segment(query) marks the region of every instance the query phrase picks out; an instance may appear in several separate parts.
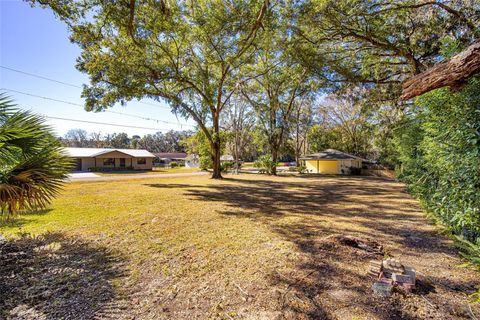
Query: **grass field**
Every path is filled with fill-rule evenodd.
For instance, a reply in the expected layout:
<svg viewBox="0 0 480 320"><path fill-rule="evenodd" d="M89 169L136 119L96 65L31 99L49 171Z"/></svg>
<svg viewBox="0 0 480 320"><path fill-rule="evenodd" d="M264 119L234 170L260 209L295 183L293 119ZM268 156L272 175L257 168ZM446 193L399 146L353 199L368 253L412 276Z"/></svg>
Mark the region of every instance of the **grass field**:
<svg viewBox="0 0 480 320"><path fill-rule="evenodd" d="M182 173L187 173L198 172L201 170L197 168L176 167L174 168L165 168L155 167L151 169L153 170L133 170L117 171L95 172L95 174L102 176L132 175L147 174L161 174Z"/></svg>
<svg viewBox="0 0 480 320"><path fill-rule="evenodd" d="M415 200L406 193L402 184L391 181L362 177L270 177L254 175L239 175L216 181L204 176L69 183L49 209L41 213L21 216L14 224L0 226L0 232L32 256L16 263L23 267L17 277L6 276L5 268L0 274L0 287L8 298L0 300L0 308L6 316L28 319L52 319L69 317L76 319L132 319L275 319L281 317L288 319L366 319L469 318L468 296L480 282L477 272L457 266L462 263L448 239L438 233L438 229L427 221ZM343 235L375 240L384 246L385 255L397 257L419 271L419 292L409 295L396 294L388 300L373 296L370 287L374 280L367 276L368 261L383 256L346 245L338 239ZM471 306L473 312L480 314L479 306ZM31 234L21 237L18 232Z"/></svg>

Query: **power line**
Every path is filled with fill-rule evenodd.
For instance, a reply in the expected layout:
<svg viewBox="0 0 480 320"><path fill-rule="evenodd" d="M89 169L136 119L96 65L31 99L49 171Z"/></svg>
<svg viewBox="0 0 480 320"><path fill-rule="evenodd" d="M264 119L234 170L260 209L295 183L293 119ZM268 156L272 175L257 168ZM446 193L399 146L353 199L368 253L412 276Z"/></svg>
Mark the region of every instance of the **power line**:
<svg viewBox="0 0 480 320"><path fill-rule="evenodd" d="M196 127L193 125L188 125L190 124L171 122L157 119L146 117L131 114L119 112L111 110L104 110L104 112L112 113L121 115L131 117L137 118L150 121L161 122L167 124L171 124L183 126ZM6 88L2 88L0 89L4 90L30 96L47 100L58 102L75 106L82 107L83 109L83 105L76 103L68 101L56 99L25 92L10 89Z"/></svg>
<svg viewBox="0 0 480 320"><path fill-rule="evenodd" d="M65 85L81 89L82 87L77 85L50 78L43 76L19 70L4 66L0 66L1 68L15 72L26 75L54 82Z"/></svg>
<svg viewBox="0 0 480 320"><path fill-rule="evenodd" d="M100 122L91 121L74 119L58 117L44 115L45 118L59 120L69 121L86 123L93 124L106 125L110 126L123 127L129 128L142 129L160 131L167 131L171 129L168 129L155 128L147 127L135 126L127 125L115 124Z"/></svg>
<svg viewBox="0 0 480 320"><path fill-rule="evenodd" d="M156 122L160 122L168 124L173 124L182 126L195 127L197 126L183 123L167 122L169 121L160 120L152 118L146 117L130 114L120 112L109 110L105 110L105 112L107 112L122 115L137 118L141 119L154 121Z"/></svg>
<svg viewBox="0 0 480 320"><path fill-rule="evenodd" d="M0 68L26 75L53 82L73 87L82 89L82 87L75 84L70 83L54 79L40 75L23 71L21 70L16 69L0 65ZM151 103L144 102L140 101L137 101L138 103L155 107L168 108L170 107L168 107Z"/></svg>

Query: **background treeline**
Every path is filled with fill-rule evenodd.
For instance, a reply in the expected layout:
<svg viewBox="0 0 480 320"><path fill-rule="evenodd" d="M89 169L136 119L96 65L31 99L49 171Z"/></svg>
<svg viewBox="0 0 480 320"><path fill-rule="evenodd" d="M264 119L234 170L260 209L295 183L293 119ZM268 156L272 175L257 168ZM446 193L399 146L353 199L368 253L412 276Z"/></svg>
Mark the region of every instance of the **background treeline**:
<svg viewBox="0 0 480 320"><path fill-rule="evenodd" d="M102 134L97 132L88 132L82 129L70 129L64 136L59 138L62 144L66 147L112 148L135 149L145 149L153 153L170 152L185 152L185 148L181 141L192 135L194 131L176 131L172 130L165 133L157 132L154 134L147 134L142 137L138 135L129 136L125 133Z"/></svg>

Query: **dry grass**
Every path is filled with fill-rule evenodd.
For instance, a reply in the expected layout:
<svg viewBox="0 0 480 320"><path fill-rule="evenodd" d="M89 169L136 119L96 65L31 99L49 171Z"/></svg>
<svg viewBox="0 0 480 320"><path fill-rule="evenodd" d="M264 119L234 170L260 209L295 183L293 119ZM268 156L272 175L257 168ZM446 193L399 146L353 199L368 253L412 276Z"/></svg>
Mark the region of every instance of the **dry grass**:
<svg viewBox="0 0 480 320"><path fill-rule="evenodd" d="M135 316L140 319L168 318L183 319L230 318L271 319L282 317L292 319L376 319L457 318L468 317L467 296L479 282L477 273L456 267L461 262L448 239L438 234L437 229L427 222L417 203L405 192L402 184L380 179L357 177L269 177L254 175L240 175L217 181L202 176L120 181L71 183L47 213L22 216L15 225L1 226L0 231L12 238L19 231L40 235L49 232L67 239L76 239L116 257L116 264L110 268L125 270L116 276L100 277L114 288L107 301L98 301L88 313L107 318L127 318ZM331 235L342 234L374 239L384 245L389 255L397 257L417 268L421 275L419 293L404 297L398 294L386 301L370 295L372 279L367 277L368 260L380 257L334 242ZM27 307L34 308L37 314L53 317L40 299L22 301ZM0 301L0 308L12 313L13 305L2 306ZM75 318L81 318L83 313L71 314ZM479 307L473 306L473 312L480 312Z"/></svg>

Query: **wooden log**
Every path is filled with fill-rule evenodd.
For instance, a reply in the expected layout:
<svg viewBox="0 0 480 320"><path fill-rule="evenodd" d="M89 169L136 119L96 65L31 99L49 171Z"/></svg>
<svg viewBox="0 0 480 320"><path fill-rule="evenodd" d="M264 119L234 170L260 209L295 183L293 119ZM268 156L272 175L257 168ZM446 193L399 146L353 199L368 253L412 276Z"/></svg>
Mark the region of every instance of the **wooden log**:
<svg viewBox="0 0 480 320"><path fill-rule="evenodd" d="M452 90L457 91L463 86L470 77L480 72L480 41L477 41L466 49L449 60L444 61L437 64L431 68L405 81L402 86L402 93L400 100L407 100L435 89L447 86Z"/></svg>

